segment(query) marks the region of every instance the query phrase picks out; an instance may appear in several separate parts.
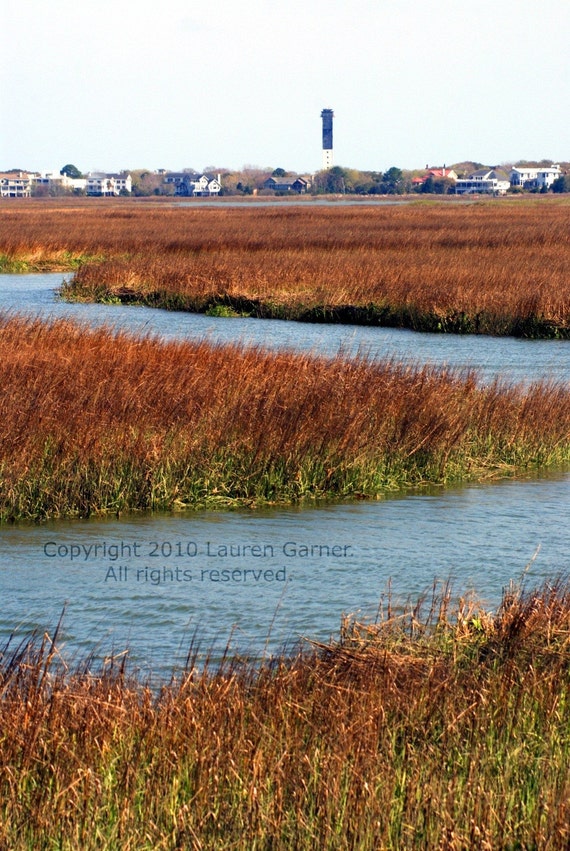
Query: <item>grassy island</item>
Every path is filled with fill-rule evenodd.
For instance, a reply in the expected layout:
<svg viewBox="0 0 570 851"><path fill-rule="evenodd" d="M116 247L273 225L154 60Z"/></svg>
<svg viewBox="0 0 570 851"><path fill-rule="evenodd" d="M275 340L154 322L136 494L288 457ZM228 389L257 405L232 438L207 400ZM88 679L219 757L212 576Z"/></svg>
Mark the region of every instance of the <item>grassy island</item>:
<svg viewBox="0 0 570 851"><path fill-rule="evenodd" d="M0 206L0 268L9 271L69 269L74 273L62 292L67 299L135 303L171 309L319 322L337 322L404 327L419 331L492 334L544 338L570 338L570 206L564 198L534 196L529 198L407 203L393 206L344 204L285 204L263 207L200 206L118 199L4 204Z"/></svg>
<svg viewBox="0 0 570 851"><path fill-rule="evenodd" d="M0 321L0 517L5 519L87 516L93 513L279 503L313 499L378 497L390 489L437 483L477 480L520 473L525 470L566 464L570 459L570 392L565 384L549 382L520 387L481 384L474 373L349 358L266 351L241 345L216 345L206 342L166 342L103 329L91 330L63 320L52 322L5 316Z"/></svg>

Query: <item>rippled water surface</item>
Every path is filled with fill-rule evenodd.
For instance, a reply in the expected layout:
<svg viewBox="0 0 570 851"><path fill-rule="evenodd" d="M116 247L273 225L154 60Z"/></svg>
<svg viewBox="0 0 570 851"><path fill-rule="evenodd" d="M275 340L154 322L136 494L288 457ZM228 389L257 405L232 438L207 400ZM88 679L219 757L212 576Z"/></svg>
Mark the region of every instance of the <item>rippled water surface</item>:
<svg viewBox="0 0 570 851"><path fill-rule="evenodd" d="M219 653L231 635L232 647L257 654L293 645L301 636L324 639L336 633L343 613L357 612L370 619L386 601L389 587L395 600L421 595L436 580L452 580L457 593L472 589L492 608L498 603L503 587L523 574L527 565L529 582L539 582L567 570L570 550L570 476L556 473L538 478L440 490L370 502L301 509L197 513L181 516L146 516L0 528L0 637L52 628L65 605L64 636L68 653L81 657L98 645L103 653L128 646L135 664L165 675L183 661L194 638ZM570 343L427 335L384 329L216 318L129 307L63 304L53 297L60 275L0 277L0 309L45 316L66 316L92 324L102 323L169 338L228 340L329 353L365 349L370 355L478 368L487 380L499 374L510 380L570 379Z"/></svg>
<svg viewBox="0 0 570 851"><path fill-rule="evenodd" d="M570 382L570 341L537 341L470 335L420 334L405 330L239 318L226 319L194 314L128 306L81 304L69 304L55 299L54 290L61 282L63 275L0 275L0 308L35 315L58 317L64 316L93 325L108 324L138 333L157 335L172 339L207 339L223 342L240 340L247 344L296 350L306 350L333 355L341 351L354 355L360 351L377 358L391 357L405 361L474 368L486 379L501 376L509 380L524 381L547 377Z"/></svg>

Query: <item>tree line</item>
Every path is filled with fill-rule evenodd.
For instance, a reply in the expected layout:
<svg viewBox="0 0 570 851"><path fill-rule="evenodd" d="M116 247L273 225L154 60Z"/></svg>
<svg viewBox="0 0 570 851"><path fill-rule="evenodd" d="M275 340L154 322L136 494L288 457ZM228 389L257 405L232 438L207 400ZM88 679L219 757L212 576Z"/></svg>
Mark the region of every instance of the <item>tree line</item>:
<svg viewBox="0 0 570 851"><path fill-rule="evenodd" d="M426 170L404 170L394 165L383 172L357 169L339 166L319 171L313 175L288 171L281 167L274 169L245 164L241 169L233 170L216 166L208 166L199 173L221 175L222 195L232 195L275 194L273 190L265 188L265 181L271 176L293 181L298 177L303 177L309 181L309 193L314 194L401 195L412 193L444 195L454 193L454 181L448 177L428 176L421 184L413 179L426 174ZM145 169L129 170L132 181L132 194L136 196L174 195L174 187L164 182L164 173ZM550 191L557 193L570 192L570 163L560 163L563 174L554 181ZM476 162L465 162L450 167L462 178L484 165ZM82 176L82 172L72 163L62 167L60 173L76 178ZM520 161L514 164L518 166L526 165L547 166L553 165L551 160L542 160L541 162L531 163ZM505 164L501 168L507 172L512 167ZM197 173L193 168L182 169L190 173ZM58 193L65 191L58 187Z"/></svg>

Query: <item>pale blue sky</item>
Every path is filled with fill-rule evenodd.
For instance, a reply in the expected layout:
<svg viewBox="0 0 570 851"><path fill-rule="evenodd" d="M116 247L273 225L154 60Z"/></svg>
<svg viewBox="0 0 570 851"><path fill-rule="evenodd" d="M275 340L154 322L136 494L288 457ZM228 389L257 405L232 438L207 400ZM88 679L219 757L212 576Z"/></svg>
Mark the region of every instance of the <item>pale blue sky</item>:
<svg viewBox="0 0 570 851"><path fill-rule="evenodd" d="M159 3L146 0L4 0L5 22L0 68L0 168L57 169L70 161L83 170L99 169L240 167L245 164L312 172L321 167L320 110L334 108L334 163L362 169L384 170L393 165L409 169L470 159L492 165L523 158L570 159L570 122L568 104L570 77L570 4L565 0L294 0L163 0Z"/></svg>

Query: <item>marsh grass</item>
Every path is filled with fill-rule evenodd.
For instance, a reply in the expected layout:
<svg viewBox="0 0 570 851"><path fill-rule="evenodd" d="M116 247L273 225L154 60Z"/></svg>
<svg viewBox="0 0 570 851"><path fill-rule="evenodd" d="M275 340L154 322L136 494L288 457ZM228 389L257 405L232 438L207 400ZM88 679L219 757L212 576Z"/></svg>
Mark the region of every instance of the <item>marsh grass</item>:
<svg viewBox="0 0 570 851"><path fill-rule="evenodd" d="M372 625L345 618L338 641L307 645L295 655L242 664L228 656L218 665L199 669L191 656L186 672L157 690L131 676L124 655L97 666L90 660L71 666L58 651L56 640L39 636L5 648L0 655L0 845L12 849L202 849L445 849L566 849L570 841L568 760L570 755L570 590L565 578L536 589L508 588L496 613L489 613L473 599L454 601L446 587L402 610L387 608Z"/></svg>
<svg viewBox="0 0 570 851"><path fill-rule="evenodd" d="M9 268L63 268L77 268L73 279L61 290L66 298L133 302L172 309L204 312L224 308L253 316L320 322L330 321L406 327L421 331L495 334L534 337L568 337L570 333L570 206L548 197L529 200L416 204L387 207L330 206L317 208L304 205L257 208L209 208L144 205L133 202L0 206L0 252Z"/></svg>
<svg viewBox="0 0 570 851"><path fill-rule="evenodd" d="M88 330L67 321L50 322L5 316L0 318L0 513L2 519L39 518L121 511L266 504L324 498L379 497L389 489L517 474L526 469L560 465L570 460L570 395L566 385L548 382L521 387L479 384L474 373L339 356L330 358L203 342L163 342L104 329Z"/></svg>

